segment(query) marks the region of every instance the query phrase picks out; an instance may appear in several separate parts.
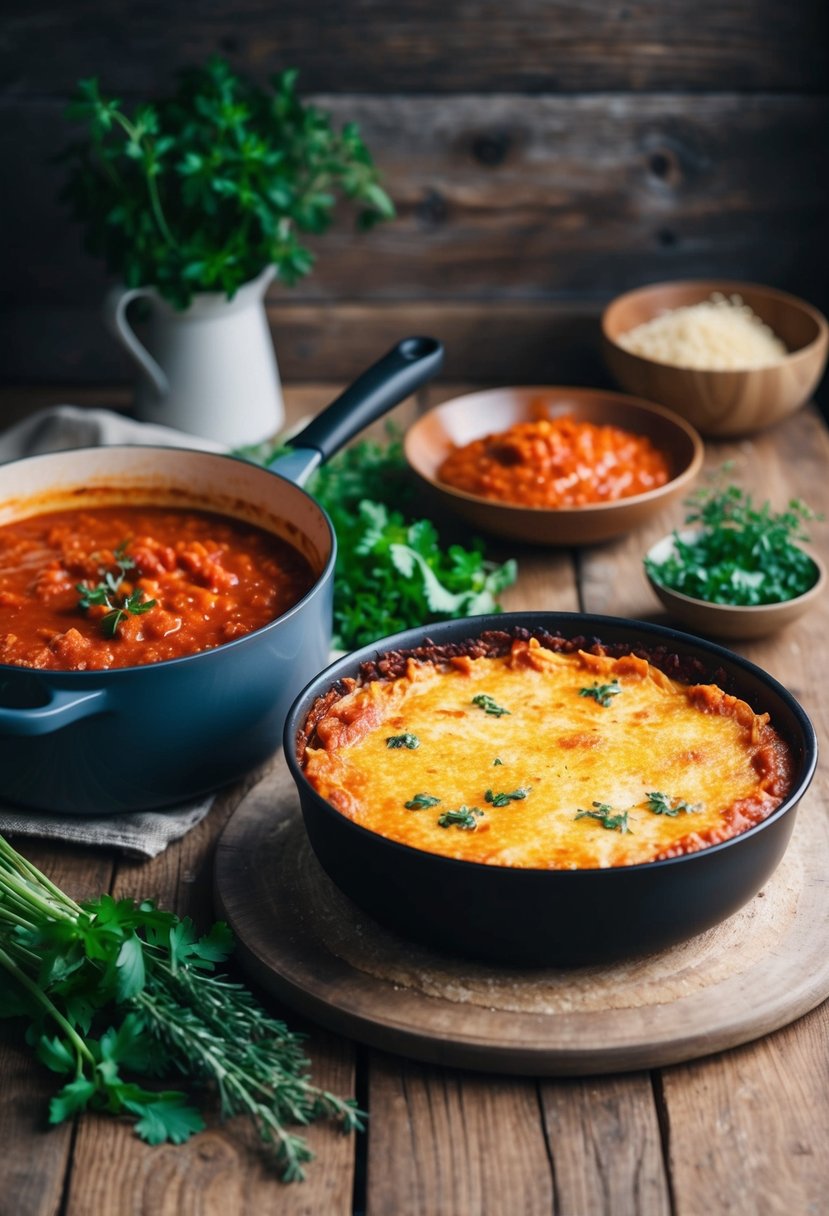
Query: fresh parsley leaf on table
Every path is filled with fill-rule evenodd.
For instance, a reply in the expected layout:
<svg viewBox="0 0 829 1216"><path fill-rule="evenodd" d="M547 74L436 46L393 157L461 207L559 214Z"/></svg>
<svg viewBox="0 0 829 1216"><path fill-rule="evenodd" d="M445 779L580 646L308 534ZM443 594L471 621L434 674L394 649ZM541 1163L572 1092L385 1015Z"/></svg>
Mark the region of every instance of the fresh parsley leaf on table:
<svg viewBox="0 0 829 1216"><path fill-rule="evenodd" d="M233 947L231 932L222 922L200 937L189 919L159 909L150 901L116 900L108 894L77 904L0 836L0 1015L27 1019L27 1040L45 1066L62 1077L62 1086L50 1102L49 1121L56 1124L86 1109L133 1117L136 1134L151 1144L184 1142L205 1123L186 1092L145 1086L140 1081L176 1076L198 1092L206 1086L218 1096L222 1117L248 1116L285 1181L300 1180L312 1153L304 1138L289 1129L323 1117L339 1119L345 1131L361 1127L361 1114L353 1101L341 1099L311 1083L301 1037L265 1011L246 988L215 972Z"/></svg>
<svg viewBox="0 0 829 1216"><path fill-rule="evenodd" d="M518 566L511 560L499 565L485 559L482 542L473 541L469 549L455 543L444 547L432 521L416 517L417 507L400 439L396 438L384 446L366 439L345 450L317 472L307 488L331 517L339 541L334 586L334 646L352 650L386 635L433 621L499 611L498 595L516 580Z"/></svg>

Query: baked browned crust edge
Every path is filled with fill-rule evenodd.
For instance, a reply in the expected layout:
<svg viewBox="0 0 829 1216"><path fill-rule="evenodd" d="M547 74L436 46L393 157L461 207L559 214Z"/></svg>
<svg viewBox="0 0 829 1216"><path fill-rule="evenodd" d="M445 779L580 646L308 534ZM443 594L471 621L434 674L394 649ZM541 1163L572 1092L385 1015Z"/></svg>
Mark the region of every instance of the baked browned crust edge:
<svg viewBox="0 0 829 1216"><path fill-rule="evenodd" d="M731 679L723 667L708 667L699 657L679 654L666 644L650 644L627 641L604 642L597 637L584 634L566 637L539 627L531 629L523 626L515 626L508 630L486 630L477 635L447 643L434 643L427 637L419 647L386 651L360 664L356 678L347 677L334 682L329 689L314 700L297 734L295 744L297 762L303 767L306 749L312 745L317 726L334 703L358 687L376 680L393 680L404 675L410 659L423 663L441 663L463 656L473 658L499 657L509 652L514 642L534 639L547 649L559 653L572 653L579 650L613 658L632 655L646 660L672 679L684 684L716 684L728 692Z"/></svg>

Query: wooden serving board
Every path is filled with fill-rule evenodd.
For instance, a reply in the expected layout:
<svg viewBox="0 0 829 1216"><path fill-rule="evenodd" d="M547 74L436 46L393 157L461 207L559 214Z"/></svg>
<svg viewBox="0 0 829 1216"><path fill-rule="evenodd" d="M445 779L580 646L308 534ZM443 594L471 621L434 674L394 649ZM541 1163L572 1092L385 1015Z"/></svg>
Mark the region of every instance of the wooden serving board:
<svg viewBox="0 0 829 1216"><path fill-rule="evenodd" d="M590 1075L661 1066L699 1057L753 1040L795 1020L829 996L829 820L816 800L803 799L790 848L764 890L729 920L683 945L616 965L575 969L513 970L439 955L386 931L339 892L320 868L306 839L294 784L281 756L235 811L218 844L215 871L216 902L237 937L239 961L266 990L322 1025L370 1045L428 1062L506 1073L540 1075Z"/></svg>

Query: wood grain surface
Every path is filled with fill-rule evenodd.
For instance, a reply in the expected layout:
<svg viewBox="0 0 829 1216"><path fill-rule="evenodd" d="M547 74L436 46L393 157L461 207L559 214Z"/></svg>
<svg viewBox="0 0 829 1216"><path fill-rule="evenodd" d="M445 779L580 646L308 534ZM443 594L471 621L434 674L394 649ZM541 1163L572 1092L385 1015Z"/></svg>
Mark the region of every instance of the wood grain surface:
<svg viewBox="0 0 829 1216"><path fill-rule="evenodd" d="M356 0L335 20L325 0L202 6L196 23L185 0L135 5L116 0L103 13L87 0L47 0L35 10L10 13L0 48L0 154L14 181L0 199L6 242L0 297L0 377L7 382L128 382L134 370L100 322L100 303L109 280L57 198L64 172L54 155L75 135L63 111L78 78L98 75L103 89L131 104L170 90L176 70L218 51L258 80L288 65L299 69L299 89L340 121L357 120L398 208L395 222L358 236L344 215L324 238L310 242L319 259L313 275L290 290L273 288L269 315L286 379L351 378L387 333L392 304L404 330L434 304L451 354L447 375L505 382L544 380L593 384L577 320L588 306L591 321L610 296L643 282L711 274L762 281L804 295L826 311L829 298L816 251L826 246L829 184L823 138L829 102L829 8L820 0L781 5L768 0L671 0L617 5L567 0L519 0L507 7L485 0L447 7L434 0L399 7L382 0Z"/></svg>
<svg viewBox="0 0 829 1216"><path fill-rule="evenodd" d="M319 1029L258 989L269 1010L307 1032L313 1076L357 1097L371 1112L367 1135L345 1138L329 1126L310 1129L317 1155L304 1185L281 1186L239 1124L223 1126L210 1106L209 1130L178 1149L145 1146L120 1122L85 1116L74 1126L48 1127L45 1110L56 1080L34 1060L17 1026L0 1025L0 1136L0 1216L260 1216L265 1212L373 1216L515 1216L720 1216L823 1216L829 1179L829 1002L760 1040L696 1060L652 1070L585 1078L495 1076L408 1060ZM79 899L105 890L154 896L206 927L212 916L212 864L217 838L248 790L227 791L199 827L152 862L128 863L106 851L17 841L26 854ZM520 582L504 597L509 608L581 608L665 621L639 569L648 536L640 534L577 554L508 550L520 560ZM737 443L707 445L710 469L731 458L740 481L781 505L794 493L829 513L829 434L815 411L806 409L769 433ZM736 648L784 681L812 716L825 751L829 743L829 701L822 657L829 628L827 599L780 636ZM297 418L331 399L330 384L314 384L287 392L289 417ZM823 765L801 810L825 824L829 785ZM13 398L17 417L49 402L48 393L17 390ZM431 398L442 400L470 385L435 385ZM677 515L653 522L653 540L680 520ZM814 527L814 541L827 557L827 525Z"/></svg>
<svg viewBox="0 0 829 1216"><path fill-rule="evenodd" d="M217 904L238 940L239 959L261 986L328 1028L373 1046L432 1063L535 1076L600 1074L662 1066L733 1047L788 1024L829 997L829 827L820 809L804 805L783 863L755 899L721 925L666 952L595 968L524 970L476 964L419 947L386 930L341 894L316 862L303 827L296 788L281 757L237 808L218 844L214 875Z"/></svg>
<svg viewBox="0 0 829 1216"><path fill-rule="evenodd" d="M21 8L9 19L0 56L4 92L11 95L52 94L95 64L118 71L121 91L129 97L146 89L149 62L158 81L166 80L184 63L218 50L250 63L259 76L288 63L300 64L305 88L388 94L434 89L446 94L481 89L506 92L581 91L589 84L595 91L720 88L724 79L738 89L820 90L824 85L822 35L826 31L825 8L816 0L783 7L772 0L698 0L691 23L686 0L652 0L622 8L594 0L574 4L569 0L515 0L506 8L490 0L456 7L432 0L400 6L385 0L354 0L336 20L322 2L287 0L275 8L265 0L249 0L239 9L207 5L195 24L186 5L145 0L137 17L125 0L114 0L103 15L91 0L44 0L34 14ZM63 50L59 62L33 54L33 41L44 32Z"/></svg>

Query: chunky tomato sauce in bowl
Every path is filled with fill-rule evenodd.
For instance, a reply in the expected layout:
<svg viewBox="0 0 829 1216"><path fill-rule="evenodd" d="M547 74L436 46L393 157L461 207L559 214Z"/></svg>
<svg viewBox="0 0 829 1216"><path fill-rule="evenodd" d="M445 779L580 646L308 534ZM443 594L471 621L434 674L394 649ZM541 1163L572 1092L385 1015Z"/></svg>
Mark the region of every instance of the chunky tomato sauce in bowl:
<svg viewBox="0 0 829 1216"><path fill-rule="evenodd" d="M405 453L411 468L442 504L486 532L539 544L585 544L612 539L640 526L677 497L686 494L701 467L703 450L700 438L689 424L660 406L612 392L583 388L524 387L489 390L454 398L426 412L405 436Z"/></svg>

